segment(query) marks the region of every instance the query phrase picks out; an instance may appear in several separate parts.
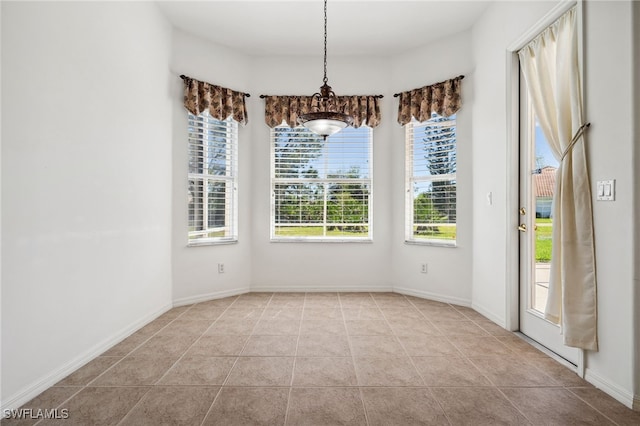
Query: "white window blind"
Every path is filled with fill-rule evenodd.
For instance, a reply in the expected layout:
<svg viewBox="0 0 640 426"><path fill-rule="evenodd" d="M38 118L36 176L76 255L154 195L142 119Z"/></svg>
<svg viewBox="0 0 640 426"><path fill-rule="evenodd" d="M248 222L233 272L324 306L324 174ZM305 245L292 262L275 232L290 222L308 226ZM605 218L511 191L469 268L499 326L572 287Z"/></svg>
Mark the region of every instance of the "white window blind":
<svg viewBox="0 0 640 426"><path fill-rule="evenodd" d="M456 116L443 117L433 113L431 119L421 123L414 120L406 125L406 222L405 237L407 241L455 245L457 228L456 223Z"/></svg>
<svg viewBox="0 0 640 426"><path fill-rule="evenodd" d="M372 129L365 126L358 128L347 128L329 137L325 140L304 128L281 126L271 130L271 193L272 197L271 220L271 240L306 240L337 241L370 240L372 235L371 222L371 188Z"/></svg>
<svg viewBox="0 0 640 426"><path fill-rule="evenodd" d="M238 125L232 118L223 121L212 118L206 112L197 116L188 113L188 139L189 159L188 182L188 233L189 245L195 245L237 241L237 155Z"/></svg>

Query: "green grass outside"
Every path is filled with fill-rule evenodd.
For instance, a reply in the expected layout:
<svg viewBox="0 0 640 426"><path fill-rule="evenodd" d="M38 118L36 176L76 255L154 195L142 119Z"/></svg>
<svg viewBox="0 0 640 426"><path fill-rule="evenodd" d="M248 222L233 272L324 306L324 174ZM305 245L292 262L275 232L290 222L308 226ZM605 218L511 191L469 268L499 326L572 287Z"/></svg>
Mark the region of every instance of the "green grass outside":
<svg viewBox="0 0 640 426"><path fill-rule="evenodd" d="M319 226L302 226L300 227L276 227L276 236L293 237L323 237L323 227ZM339 236L356 237L368 237L368 230L364 228L360 231L351 231L335 229L327 231L326 236L333 237Z"/></svg>
<svg viewBox="0 0 640 426"><path fill-rule="evenodd" d="M551 258L552 242L552 223L551 219L545 219L537 218L536 223L538 226L536 232L535 250L536 252L536 262L545 263L550 262Z"/></svg>
<svg viewBox="0 0 640 426"><path fill-rule="evenodd" d="M414 238L420 239L424 239L451 240L455 240L457 233L457 225L451 226L439 226L434 229L438 230L434 232L426 231L418 231L418 226L414 226Z"/></svg>

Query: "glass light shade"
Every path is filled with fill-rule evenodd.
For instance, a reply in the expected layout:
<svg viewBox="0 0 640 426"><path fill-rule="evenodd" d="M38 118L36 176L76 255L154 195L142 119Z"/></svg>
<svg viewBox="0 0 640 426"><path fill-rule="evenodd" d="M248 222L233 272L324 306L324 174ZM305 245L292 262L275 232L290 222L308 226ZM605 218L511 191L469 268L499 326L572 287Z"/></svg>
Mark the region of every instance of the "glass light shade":
<svg viewBox="0 0 640 426"><path fill-rule="evenodd" d="M333 112L312 112L300 116L298 121L307 128L318 135L326 137L336 133L352 124L353 121L351 117L345 114Z"/></svg>

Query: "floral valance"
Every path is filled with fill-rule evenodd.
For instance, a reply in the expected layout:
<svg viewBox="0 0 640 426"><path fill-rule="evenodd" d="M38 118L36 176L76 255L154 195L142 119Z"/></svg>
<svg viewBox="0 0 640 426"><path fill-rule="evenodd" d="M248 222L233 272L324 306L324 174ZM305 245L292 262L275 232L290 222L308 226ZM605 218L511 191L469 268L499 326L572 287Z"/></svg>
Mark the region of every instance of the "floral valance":
<svg viewBox="0 0 640 426"><path fill-rule="evenodd" d="M184 81L184 105L187 110L194 115L198 115L207 110L211 116L219 120L224 120L231 116L236 121L244 125L248 122L248 116L244 98L250 95L194 79L185 76L181 76Z"/></svg>
<svg viewBox="0 0 640 426"><path fill-rule="evenodd" d="M284 121L289 127L294 127L298 126L298 116L313 111L317 106L317 99L310 96L260 96L265 98L265 121L268 126L272 128L281 125ZM357 128L366 123L366 125L373 128L379 125L381 116L379 101L381 96L372 96L337 96L338 111L351 115L354 120L353 127Z"/></svg>
<svg viewBox="0 0 640 426"><path fill-rule="evenodd" d="M432 111L443 116L449 116L454 114L462 107L461 94L461 81L465 76L458 76L458 77L441 82L397 94L399 97L398 124L404 125L410 122L412 117L421 122L431 119Z"/></svg>

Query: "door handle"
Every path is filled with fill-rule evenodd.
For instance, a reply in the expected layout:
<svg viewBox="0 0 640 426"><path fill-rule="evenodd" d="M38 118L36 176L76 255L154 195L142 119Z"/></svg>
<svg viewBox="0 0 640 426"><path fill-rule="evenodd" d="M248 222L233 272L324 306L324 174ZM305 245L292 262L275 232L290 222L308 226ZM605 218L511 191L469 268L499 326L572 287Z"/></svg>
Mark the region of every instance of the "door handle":
<svg viewBox="0 0 640 426"><path fill-rule="evenodd" d="M527 229L526 224L523 223L518 226L518 230L521 232L526 232Z"/></svg>

